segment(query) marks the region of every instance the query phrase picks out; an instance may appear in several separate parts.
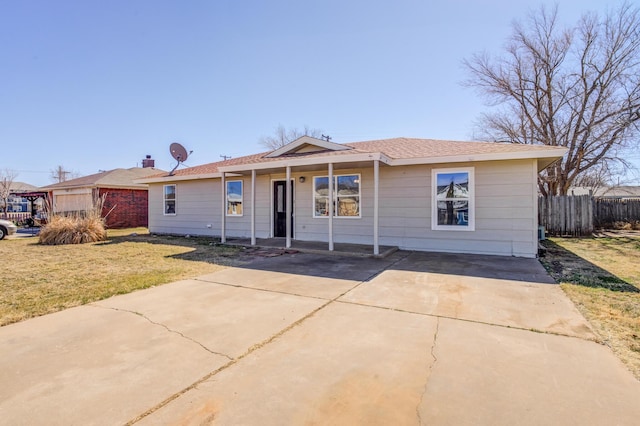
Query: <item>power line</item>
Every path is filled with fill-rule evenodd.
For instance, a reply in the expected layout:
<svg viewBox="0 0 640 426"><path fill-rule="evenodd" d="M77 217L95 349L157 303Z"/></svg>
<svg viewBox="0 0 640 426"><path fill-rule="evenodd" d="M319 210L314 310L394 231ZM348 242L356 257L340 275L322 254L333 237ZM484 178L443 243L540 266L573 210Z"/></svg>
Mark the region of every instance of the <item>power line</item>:
<svg viewBox="0 0 640 426"><path fill-rule="evenodd" d="M16 172L29 173L45 173L49 174L51 172L49 171L42 171L24 170L15 170Z"/></svg>

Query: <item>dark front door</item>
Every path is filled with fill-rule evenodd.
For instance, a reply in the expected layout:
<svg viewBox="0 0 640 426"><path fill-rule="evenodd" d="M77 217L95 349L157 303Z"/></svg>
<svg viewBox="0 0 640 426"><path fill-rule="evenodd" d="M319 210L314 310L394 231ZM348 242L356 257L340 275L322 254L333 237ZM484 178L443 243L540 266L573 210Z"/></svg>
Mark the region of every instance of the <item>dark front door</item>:
<svg viewBox="0 0 640 426"><path fill-rule="evenodd" d="M273 225L274 237L286 237L286 200L287 194L286 181L273 181L273 193L274 223ZM291 222L291 237L293 237L293 199L292 194L288 194L291 197L292 213L290 218ZM292 188L293 186L293 182L291 182Z"/></svg>

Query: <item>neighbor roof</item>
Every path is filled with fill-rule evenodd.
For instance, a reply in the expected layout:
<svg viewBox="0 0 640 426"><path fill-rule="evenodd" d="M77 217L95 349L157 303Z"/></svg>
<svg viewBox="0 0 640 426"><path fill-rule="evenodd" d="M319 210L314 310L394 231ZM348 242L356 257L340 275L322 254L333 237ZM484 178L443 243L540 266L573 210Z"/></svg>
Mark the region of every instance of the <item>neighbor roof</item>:
<svg viewBox="0 0 640 426"><path fill-rule="evenodd" d="M288 164L297 165L321 164L326 162L369 161L377 159L388 165L426 164L534 158L540 159L540 169L566 154L566 148L561 147L539 146L505 143L452 141L410 138L398 138L338 144L330 143L309 137L303 137L277 150L250 155L178 170L171 176L161 174L137 181L149 182L217 177L222 172L235 172L279 166ZM301 149L305 144L316 146L314 150ZM347 149L332 149L331 145L336 145Z"/></svg>
<svg viewBox="0 0 640 426"><path fill-rule="evenodd" d="M150 167L145 168L136 167L127 169L120 168L85 176L46 186L40 189L44 190L68 189L73 188L121 188L146 189L147 185L135 182L136 180L154 175L167 173L162 170Z"/></svg>
<svg viewBox="0 0 640 426"><path fill-rule="evenodd" d="M11 183L10 190L11 193L20 193L36 191L38 187L27 183L15 181Z"/></svg>
<svg viewBox="0 0 640 426"><path fill-rule="evenodd" d="M590 187L572 187L568 192L572 195L587 195L591 194L596 197L626 198L640 198L640 186L614 186L612 187L600 187L596 188Z"/></svg>

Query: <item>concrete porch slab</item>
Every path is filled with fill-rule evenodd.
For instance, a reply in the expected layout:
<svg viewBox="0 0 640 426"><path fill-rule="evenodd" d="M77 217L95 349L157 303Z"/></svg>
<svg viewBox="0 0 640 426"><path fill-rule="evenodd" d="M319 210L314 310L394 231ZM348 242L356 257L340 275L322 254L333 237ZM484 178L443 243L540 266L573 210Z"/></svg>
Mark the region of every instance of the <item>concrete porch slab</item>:
<svg viewBox="0 0 640 426"><path fill-rule="evenodd" d="M314 254L333 255L347 257L372 257L383 258L397 251L399 247L393 246L379 246L379 255L374 255L373 245L363 244L341 243L334 243L334 248L331 252L327 242L313 241L304 241L292 239L290 250ZM228 238L225 244L235 246L241 246L249 248L279 248L284 249L286 246L286 238L266 238L256 239L256 245L252 247L250 238Z"/></svg>
<svg viewBox="0 0 640 426"><path fill-rule="evenodd" d="M378 274L391 264L407 254L395 254L386 259L360 258L337 258L330 256L307 253L295 253L276 257L258 258L241 267L229 268L209 274L198 277L199 280L248 288L259 289L297 295L327 299L332 299L346 292L362 281L368 280Z"/></svg>

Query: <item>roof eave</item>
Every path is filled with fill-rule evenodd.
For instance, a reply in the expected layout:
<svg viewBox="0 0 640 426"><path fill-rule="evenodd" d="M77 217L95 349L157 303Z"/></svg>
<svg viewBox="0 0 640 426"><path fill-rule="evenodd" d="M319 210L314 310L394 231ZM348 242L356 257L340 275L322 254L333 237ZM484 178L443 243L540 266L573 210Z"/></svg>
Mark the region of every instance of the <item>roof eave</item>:
<svg viewBox="0 0 640 426"><path fill-rule="evenodd" d="M447 163L475 162L488 161L498 161L527 159L550 160L547 165L562 157L567 151L567 149L555 146L553 150L541 151L507 152L499 153L475 154L457 155L434 157L406 158L392 159L389 165L394 166Z"/></svg>
<svg viewBox="0 0 640 426"><path fill-rule="evenodd" d="M276 168L295 167L308 166L333 163L333 164L355 162L380 160L386 163L389 161L387 157L378 152L373 152L369 153L365 153L338 155L333 156L331 155L309 158L289 158L278 160L248 164L222 166L218 168L221 173L236 172L251 170L258 170Z"/></svg>
<svg viewBox="0 0 640 426"><path fill-rule="evenodd" d="M158 177L150 178L136 179L135 182L140 183L148 184L153 183L163 183L181 181L195 180L204 179L210 179L221 178L221 172L217 172L215 173L210 173L187 175L174 175Z"/></svg>

